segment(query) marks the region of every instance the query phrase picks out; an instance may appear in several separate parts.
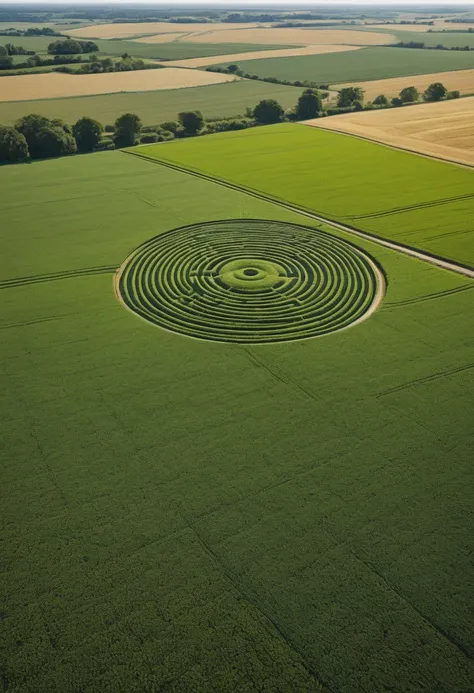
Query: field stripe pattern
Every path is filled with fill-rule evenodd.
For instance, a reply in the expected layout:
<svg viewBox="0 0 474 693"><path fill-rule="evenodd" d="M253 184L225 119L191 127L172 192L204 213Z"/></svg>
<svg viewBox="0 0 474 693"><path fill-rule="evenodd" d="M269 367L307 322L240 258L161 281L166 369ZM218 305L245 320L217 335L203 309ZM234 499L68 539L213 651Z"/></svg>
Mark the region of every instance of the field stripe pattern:
<svg viewBox="0 0 474 693"><path fill-rule="evenodd" d="M371 259L351 244L312 228L274 221L245 219L199 224L174 230L152 239L137 249L125 262L116 278L116 291L126 305L145 319L167 329L207 340L252 343L274 342L320 336L343 329L368 317L380 303L384 290L384 277Z"/></svg>

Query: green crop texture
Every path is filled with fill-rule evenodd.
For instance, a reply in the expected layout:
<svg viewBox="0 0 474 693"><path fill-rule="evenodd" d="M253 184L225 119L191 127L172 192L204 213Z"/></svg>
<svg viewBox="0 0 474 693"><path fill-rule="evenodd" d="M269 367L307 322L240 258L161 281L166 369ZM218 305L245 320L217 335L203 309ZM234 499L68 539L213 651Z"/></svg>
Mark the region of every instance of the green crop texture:
<svg viewBox="0 0 474 693"><path fill-rule="evenodd" d="M221 178L317 212L382 237L388 238L463 263L474 264L474 237L472 233L474 214L474 171L414 155L352 137L328 132L297 124L282 124L268 127L167 144L138 148L131 150L145 156L171 162Z"/></svg>
<svg viewBox="0 0 474 693"><path fill-rule="evenodd" d="M316 240L325 232L349 245L355 237L241 192L116 151L0 168L0 296L2 541L0 586L0 688L7 693L347 693L467 693L473 686L471 591L472 499L472 339L473 283L466 278L361 240L355 245L384 269L388 282L385 298L369 319L325 337L259 345L200 340L157 327L127 311L114 293L115 271L139 246L183 226L237 219L311 226ZM372 149L352 151L349 138L338 138L347 148L346 164L334 175L326 160L323 136L311 150L313 178L302 193L344 211L352 179L353 208L364 211L388 203L381 181L387 175L387 190L394 185L390 167L380 168L376 153L372 160L378 185L367 184ZM290 198L303 183L298 166L289 167L289 154L274 158L271 182L284 177ZM268 170L255 137L252 157L244 139L235 140L247 156L246 172L264 180ZM231 163L225 138L209 136L186 142L190 151L202 142L201 156L216 164L215 140L223 142L222 165ZM267 128L277 152L292 149L291 130ZM419 159L405 154L403 172L412 185L420 174ZM439 192L435 179L412 194L425 200ZM457 194L451 167L442 167L447 196ZM460 194L465 192L460 174L453 168ZM181 144L161 148L178 152ZM409 193L401 186L401 204Z"/></svg>
<svg viewBox="0 0 474 693"><path fill-rule="evenodd" d="M109 55L121 55L126 52L136 57L171 60L228 54L232 52L245 52L272 49L286 48L289 46L275 45L267 45L259 46L254 44L240 43L231 44L174 42L170 43L140 43L130 40L98 39L91 39L98 46L99 52ZM23 37L14 39L13 43L21 45L26 49L45 53L49 44L54 41L55 37L38 36L40 37ZM0 43L12 42L11 38L0 36Z"/></svg>
<svg viewBox="0 0 474 693"><path fill-rule="evenodd" d="M250 343L276 342L324 335L344 328L364 318L374 307L375 300L383 290L383 279L373 262L356 248L338 239L310 228L273 221L233 220L188 226L159 235L136 250L121 268L117 289L125 304L142 317L165 328L202 339Z"/></svg>
<svg viewBox="0 0 474 693"><path fill-rule="evenodd" d="M301 93L301 88L292 87L245 80L204 86L143 92L108 94L93 96L13 102L0 102L0 124L11 124L17 119L29 113L36 113L53 118L59 117L72 124L85 114L98 120L104 124L113 124L120 115L127 112L137 113L145 124L153 125L169 120L175 120L179 112L189 110L200 110L206 118L244 115L246 107L253 107L263 98L276 99L286 108L294 107Z"/></svg>
<svg viewBox="0 0 474 693"><path fill-rule="evenodd" d="M239 61L239 67L250 74L262 77L275 77L282 80L299 81L307 80L321 84L337 84L350 81L373 80L462 69L474 68L474 53L460 52L436 51L382 47L370 47L357 50L350 53L344 52L292 57L256 59L247 61ZM225 67L230 63L224 63Z"/></svg>

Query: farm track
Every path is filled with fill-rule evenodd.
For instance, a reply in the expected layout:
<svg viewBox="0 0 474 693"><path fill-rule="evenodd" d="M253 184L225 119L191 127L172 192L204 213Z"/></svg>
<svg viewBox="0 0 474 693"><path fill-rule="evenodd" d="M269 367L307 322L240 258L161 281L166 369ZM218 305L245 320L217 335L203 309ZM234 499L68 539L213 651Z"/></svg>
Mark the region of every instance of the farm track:
<svg viewBox="0 0 474 693"><path fill-rule="evenodd" d="M474 279L474 267L454 262L445 258L428 253L404 244L394 242L351 226L326 217L302 207L286 202L280 198L267 195L254 189L231 182L202 172L165 161L156 159L130 151L122 150L124 154L135 156L159 165L213 182L225 187L242 192L251 196L276 205L344 232L351 235L431 264L443 269L457 273L465 276Z"/></svg>
<svg viewBox="0 0 474 693"><path fill-rule="evenodd" d="M0 281L0 290L33 284L60 280L85 276L91 276L101 274L108 274L116 271L116 265L111 266L102 266L79 269L46 274L35 275L16 278Z"/></svg>

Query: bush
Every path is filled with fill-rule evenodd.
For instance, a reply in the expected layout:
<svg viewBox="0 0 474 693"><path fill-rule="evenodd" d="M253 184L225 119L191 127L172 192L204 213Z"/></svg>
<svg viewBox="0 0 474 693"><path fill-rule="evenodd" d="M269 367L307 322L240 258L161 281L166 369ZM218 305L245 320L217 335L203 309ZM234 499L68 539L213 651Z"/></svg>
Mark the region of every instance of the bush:
<svg viewBox="0 0 474 693"><path fill-rule="evenodd" d="M354 102L358 101L362 103L364 98L364 94L362 89L358 87L345 87L340 90L337 101L337 106L341 108L352 106Z"/></svg>
<svg viewBox="0 0 474 693"><path fill-rule="evenodd" d="M446 97L447 93L447 88L443 84L439 82L434 83L430 84L423 94L424 100L428 102L434 102L439 101Z"/></svg>
<svg viewBox="0 0 474 693"><path fill-rule="evenodd" d="M322 109L322 102L318 93L311 89L306 89L301 95L298 100L295 111L295 120L307 120L313 118L317 118L319 113Z"/></svg>
<svg viewBox="0 0 474 693"><path fill-rule="evenodd" d="M391 99L391 105L394 107L399 107L403 105L403 103L399 97L395 97Z"/></svg>
<svg viewBox="0 0 474 693"><path fill-rule="evenodd" d="M284 111L282 107L276 100L271 99L267 99L259 102L253 110L254 117L257 122L263 124L270 124L280 122L284 114Z"/></svg>
<svg viewBox="0 0 474 693"><path fill-rule="evenodd" d="M37 143L36 154L37 158L50 158L73 154L78 150L74 138L60 127L51 124L40 129L37 135Z"/></svg>
<svg viewBox="0 0 474 693"><path fill-rule="evenodd" d="M449 100L460 98L461 95L459 90L454 90L452 91L448 91L446 97Z"/></svg>
<svg viewBox="0 0 474 693"><path fill-rule="evenodd" d="M103 128L99 122L89 117L83 117L76 122L72 129L72 132L77 144L78 151L85 153L93 151L98 145L102 136Z"/></svg>
<svg viewBox="0 0 474 693"><path fill-rule="evenodd" d="M70 54L91 53L99 50L98 45L91 41L82 41L71 39L64 40L57 40L48 45L47 53L52 54Z"/></svg>
<svg viewBox="0 0 474 693"><path fill-rule="evenodd" d="M115 129L113 125L107 124L109 125L105 125L104 130L104 131L109 133L113 133Z"/></svg>
<svg viewBox="0 0 474 693"><path fill-rule="evenodd" d="M416 87L410 86L400 90L399 97L402 103L412 103L418 101L419 97L419 93Z"/></svg>
<svg viewBox="0 0 474 693"><path fill-rule="evenodd" d="M0 163L15 163L26 160L28 157L28 147L25 137L13 127L8 127L0 126Z"/></svg>
<svg viewBox="0 0 474 693"><path fill-rule="evenodd" d="M380 94L374 98L372 103L377 106L377 105L384 106L388 106L389 102L388 98L383 94Z"/></svg>
<svg viewBox="0 0 474 693"><path fill-rule="evenodd" d="M178 119L181 124L183 129L186 134L191 136L195 135L203 128L204 124L204 119L200 111L195 111L193 112L182 112L178 114Z"/></svg>
<svg viewBox="0 0 474 693"><path fill-rule="evenodd" d="M141 135L140 139L140 143L144 144L153 143L159 141L158 136L156 132L148 132L147 134Z"/></svg>
<svg viewBox="0 0 474 693"><path fill-rule="evenodd" d="M129 146L133 146L135 144L137 136L141 129L142 124L140 119L136 114L126 113L118 118L115 123L115 146L118 148Z"/></svg>
<svg viewBox="0 0 474 693"><path fill-rule="evenodd" d="M115 149L115 145L113 140L109 137L102 137L99 142L96 148L96 151L104 151L113 150Z"/></svg>

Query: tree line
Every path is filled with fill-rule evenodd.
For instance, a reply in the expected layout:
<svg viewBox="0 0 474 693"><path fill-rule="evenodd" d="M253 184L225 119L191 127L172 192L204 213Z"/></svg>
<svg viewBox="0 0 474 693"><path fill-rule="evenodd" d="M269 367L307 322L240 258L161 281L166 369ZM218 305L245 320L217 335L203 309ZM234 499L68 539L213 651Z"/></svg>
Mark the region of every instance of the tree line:
<svg viewBox="0 0 474 693"><path fill-rule="evenodd" d="M28 160L50 158L74 154L108 150L142 144L167 141L177 138L189 137L276 123L284 121L299 121L356 111L401 106L419 101L420 94L413 85L402 90L399 95L390 101L383 93L367 105L363 105L364 93L359 87L344 87L338 94L337 107L324 109L320 92L312 89L305 89L298 99L295 107L287 111L274 99L263 99L253 108L247 108L243 116L224 119L205 119L200 111L187 111L179 113L176 121L167 121L155 126L144 126L138 114L126 113L117 118L114 124L104 126L95 119L85 116L81 118L71 127L59 118L52 119L36 114L29 114L17 120L13 126L0 126L0 163L16 163ZM424 101L438 101L442 99L459 97L459 92L449 92L442 83L432 83L423 94Z"/></svg>

